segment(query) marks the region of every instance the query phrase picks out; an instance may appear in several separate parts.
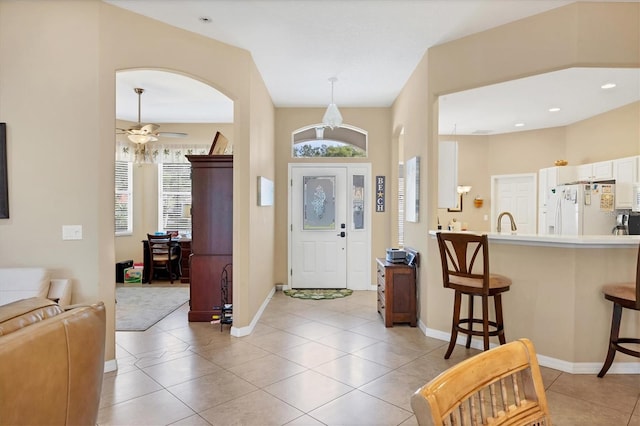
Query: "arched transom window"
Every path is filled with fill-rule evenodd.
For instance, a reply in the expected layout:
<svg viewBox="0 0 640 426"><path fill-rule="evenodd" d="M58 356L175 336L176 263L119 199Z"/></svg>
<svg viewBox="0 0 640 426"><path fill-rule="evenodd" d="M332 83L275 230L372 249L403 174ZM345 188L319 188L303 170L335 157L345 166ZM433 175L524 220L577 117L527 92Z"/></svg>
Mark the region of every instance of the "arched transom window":
<svg viewBox="0 0 640 426"><path fill-rule="evenodd" d="M295 130L292 134L292 157L297 158L330 157L367 157L367 151L368 133L364 130L357 128L353 126L345 125L332 129L321 124L317 124Z"/></svg>

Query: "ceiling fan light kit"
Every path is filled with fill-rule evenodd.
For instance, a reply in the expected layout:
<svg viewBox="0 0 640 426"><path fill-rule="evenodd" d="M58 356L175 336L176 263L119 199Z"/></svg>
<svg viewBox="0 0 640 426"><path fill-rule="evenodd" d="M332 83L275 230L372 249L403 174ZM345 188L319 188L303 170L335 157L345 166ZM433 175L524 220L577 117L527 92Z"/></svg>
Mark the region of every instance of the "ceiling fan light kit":
<svg viewBox="0 0 640 426"><path fill-rule="evenodd" d="M323 124L327 127L330 127L333 131L333 129L342 125L343 119L341 114L337 106L334 102L334 84L337 80L337 77L333 77L328 80L331 84L331 102L328 106L322 120Z"/></svg>
<svg viewBox="0 0 640 426"><path fill-rule="evenodd" d="M159 139L156 137L151 135L139 134L130 134L126 137L131 141L138 144L144 144L144 143L157 141Z"/></svg>
<svg viewBox="0 0 640 426"><path fill-rule="evenodd" d="M148 142L153 142L157 141L159 136L174 137L186 137L187 133L173 132L157 132L160 126L152 123L144 124L141 121L141 96L144 92L144 88L134 88L134 92L138 95L138 120L136 125L131 127L128 129L118 129L125 133L130 141L137 144L144 144Z"/></svg>

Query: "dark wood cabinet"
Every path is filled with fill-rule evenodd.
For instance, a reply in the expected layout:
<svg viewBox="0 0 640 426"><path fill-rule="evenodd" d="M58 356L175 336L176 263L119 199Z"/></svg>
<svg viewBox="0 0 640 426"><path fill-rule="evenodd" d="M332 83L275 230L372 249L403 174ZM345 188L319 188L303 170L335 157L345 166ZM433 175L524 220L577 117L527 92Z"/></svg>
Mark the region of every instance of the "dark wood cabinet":
<svg viewBox="0 0 640 426"><path fill-rule="evenodd" d="M232 263L233 239L233 157L228 155L188 155L187 159L191 162L192 194L191 217L192 223L191 254L189 258L190 294L190 309L188 315L189 321L211 321L213 315L220 313L213 306L221 306L221 275L225 265Z"/></svg>
<svg viewBox="0 0 640 426"><path fill-rule="evenodd" d="M392 327L394 323L408 323L414 328L417 324L416 291L416 281L415 266L410 266L406 264L388 262L384 259L377 258L377 307L386 327Z"/></svg>

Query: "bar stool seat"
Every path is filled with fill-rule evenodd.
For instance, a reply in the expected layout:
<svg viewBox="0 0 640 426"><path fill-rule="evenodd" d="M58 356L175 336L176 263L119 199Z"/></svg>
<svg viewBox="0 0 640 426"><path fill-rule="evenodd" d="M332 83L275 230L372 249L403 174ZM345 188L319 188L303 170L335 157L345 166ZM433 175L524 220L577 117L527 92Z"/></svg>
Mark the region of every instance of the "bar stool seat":
<svg viewBox="0 0 640 426"><path fill-rule="evenodd" d="M616 352L621 352L631 356L640 358L640 351L634 350L625 346L628 344L640 344L640 338L624 337L619 336L623 308L640 311L640 248L639 246L636 270L636 283L618 283L603 285L602 290L605 299L613 302L613 310L608 352L602 368L598 374L601 379L607 373L613 362Z"/></svg>
<svg viewBox="0 0 640 426"><path fill-rule="evenodd" d="M458 333L467 334L466 348L470 347L472 336L482 336L484 350L489 350L489 337L497 336L501 344L506 344L503 319L501 294L509 290L512 283L511 278L497 274L491 274L489 270L489 257L488 240L486 234L481 235L466 233L446 233L438 232L437 236L442 266L443 280L444 287L455 290L453 315L451 336L445 359L449 358L456 344ZM482 314L480 318L474 317L474 296L480 296L482 307ZM467 317L461 318L462 295L468 296L468 310ZM495 320L489 319L489 297L493 297L495 310ZM481 324L481 329L474 329L474 324Z"/></svg>

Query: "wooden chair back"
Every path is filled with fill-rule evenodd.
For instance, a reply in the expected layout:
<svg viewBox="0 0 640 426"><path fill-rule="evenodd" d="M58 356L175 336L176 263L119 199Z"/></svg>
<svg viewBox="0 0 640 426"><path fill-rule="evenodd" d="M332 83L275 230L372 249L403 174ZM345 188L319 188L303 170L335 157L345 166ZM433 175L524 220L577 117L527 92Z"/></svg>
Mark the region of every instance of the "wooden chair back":
<svg viewBox="0 0 640 426"><path fill-rule="evenodd" d="M162 263L170 261L171 245L172 238L171 234L158 235L152 234L147 234L151 259L153 262Z"/></svg>
<svg viewBox="0 0 640 426"><path fill-rule="evenodd" d="M415 392L411 398L411 405L419 425L454 426L501 425L522 425L551 426L551 420L542 379L533 344L527 339L520 339L481 353L458 364L445 371Z"/></svg>
<svg viewBox="0 0 640 426"><path fill-rule="evenodd" d="M446 233L438 232L437 236L442 267L444 287L456 289L467 292L473 289L476 294L479 288L482 294L489 294L490 280L488 241L486 233L482 235L467 233Z"/></svg>

